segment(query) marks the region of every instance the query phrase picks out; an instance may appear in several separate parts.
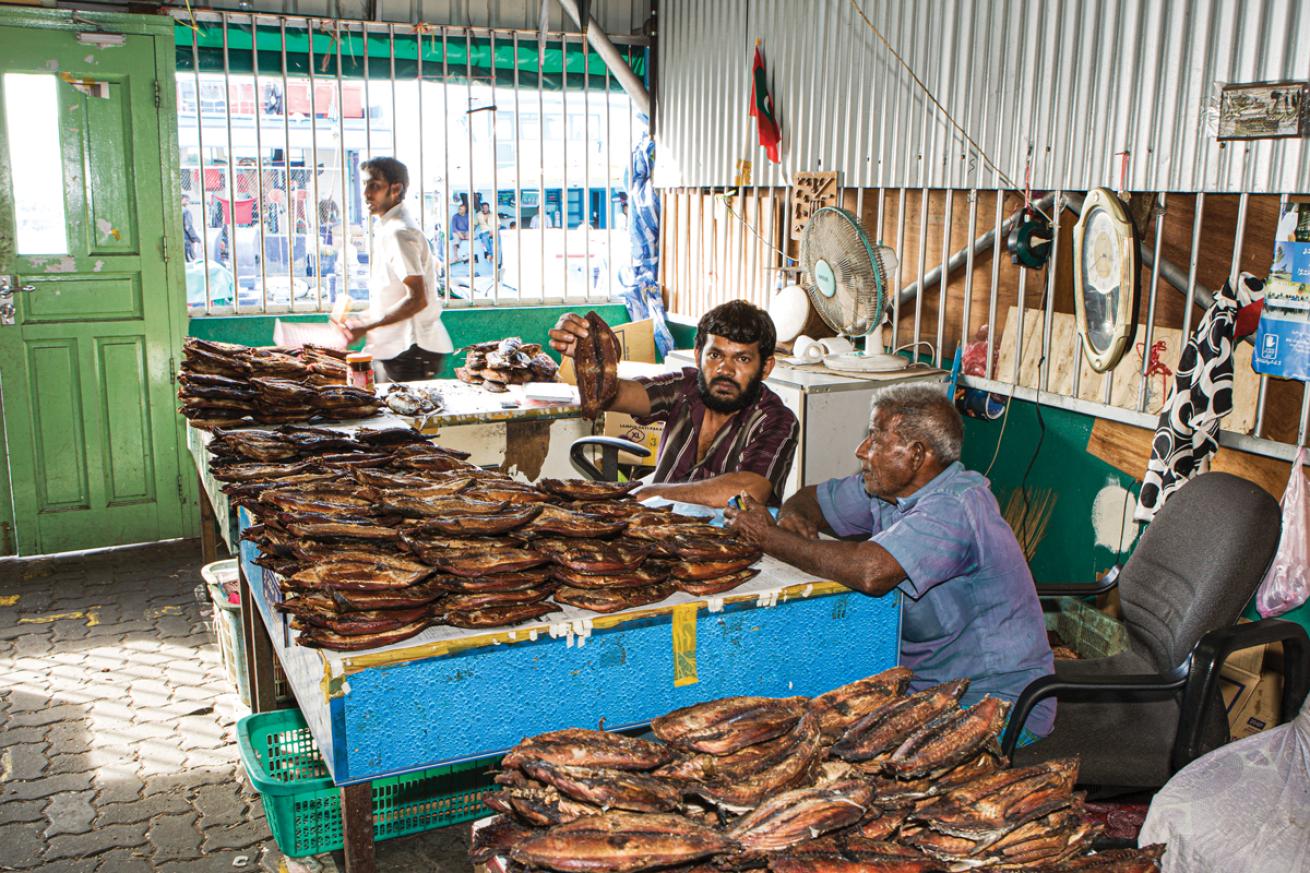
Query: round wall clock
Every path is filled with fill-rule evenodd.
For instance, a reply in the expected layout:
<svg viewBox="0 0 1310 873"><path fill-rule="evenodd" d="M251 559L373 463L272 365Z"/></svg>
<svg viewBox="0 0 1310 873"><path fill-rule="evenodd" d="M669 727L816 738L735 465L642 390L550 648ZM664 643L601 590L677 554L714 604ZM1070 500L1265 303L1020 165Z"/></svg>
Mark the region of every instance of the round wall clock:
<svg viewBox="0 0 1310 873"><path fill-rule="evenodd" d="M1073 231L1074 259L1074 292L1077 325L1090 365L1098 372L1105 372L1116 365L1131 342L1134 334L1139 292L1139 244L1130 218L1122 202L1109 189L1099 188L1090 192L1085 199L1081 216Z"/></svg>

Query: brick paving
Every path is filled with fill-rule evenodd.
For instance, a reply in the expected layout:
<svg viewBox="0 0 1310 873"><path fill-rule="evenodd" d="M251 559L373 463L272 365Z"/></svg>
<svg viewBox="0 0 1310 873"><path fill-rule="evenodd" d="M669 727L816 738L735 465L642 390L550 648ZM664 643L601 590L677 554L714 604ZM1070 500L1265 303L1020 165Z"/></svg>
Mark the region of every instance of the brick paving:
<svg viewBox="0 0 1310 873"><path fill-rule="evenodd" d="M49 559L0 560L0 869L115 873L131 871L334 871L344 868L339 855L296 860L284 858L271 837L259 797L246 779L235 740L235 722L246 713L227 677L210 625L213 613L201 588L199 546L193 540ZM401 873L470 873L466 855L468 826L459 826L377 844L379 869Z"/></svg>

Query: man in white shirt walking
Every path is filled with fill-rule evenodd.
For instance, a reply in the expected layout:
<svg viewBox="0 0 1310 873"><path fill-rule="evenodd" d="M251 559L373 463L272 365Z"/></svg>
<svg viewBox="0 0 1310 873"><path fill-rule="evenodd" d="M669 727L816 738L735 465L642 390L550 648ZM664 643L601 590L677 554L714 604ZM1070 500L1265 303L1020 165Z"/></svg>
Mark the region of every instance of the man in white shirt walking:
<svg viewBox="0 0 1310 873"><path fill-rule="evenodd" d="M413 381L436 378L445 356L453 350L452 342L440 319L441 307L436 284L435 263L421 229L402 204L410 180L406 166L394 158L384 157L367 161L360 166L364 176L363 195L371 215L378 219L370 261L370 305L366 318L351 318L337 324L349 343L367 335L365 350L373 355L379 382Z"/></svg>

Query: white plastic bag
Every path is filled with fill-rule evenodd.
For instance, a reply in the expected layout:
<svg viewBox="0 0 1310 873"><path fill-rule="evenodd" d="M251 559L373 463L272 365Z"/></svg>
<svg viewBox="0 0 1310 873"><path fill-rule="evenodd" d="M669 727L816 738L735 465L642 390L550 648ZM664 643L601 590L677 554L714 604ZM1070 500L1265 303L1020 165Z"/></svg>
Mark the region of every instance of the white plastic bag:
<svg viewBox="0 0 1310 873"><path fill-rule="evenodd" d="M1301 447L1293 463L1290 480L1282 500L1282 530L1278 548L1270 567L1260 585L1256 597L1256 605L1261 616L1267 618L1280 615L1304 603L1310 596L1310 495L1307 491L1303 467L1304 447Z"/></svg>

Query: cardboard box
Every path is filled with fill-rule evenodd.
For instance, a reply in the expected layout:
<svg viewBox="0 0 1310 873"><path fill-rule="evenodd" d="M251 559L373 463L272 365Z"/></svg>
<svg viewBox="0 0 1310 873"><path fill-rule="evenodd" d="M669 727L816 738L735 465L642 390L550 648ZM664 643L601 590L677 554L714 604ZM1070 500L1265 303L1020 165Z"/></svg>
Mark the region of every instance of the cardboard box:
<svg viewBox="0 0 1310 873"><path fill-rule="evenodd" d="M1220 690L1228 716L1231 738L1238 739L1260 732L1277 723L1280 714L1282 689L1281 656L1281 644L1270 644L1234 652L1225 662L1220 674Z"/></svg>
<svg viewBox="0 0 1310 873"><path fill-rule="evenodd" d="M653 467L658 453L659 444L665 425L661 422L643 426L627 414L607 412L604 417L604 435L618 437L649 448L651 455L643 460L636 455L625 452L620 452L617 458L619 464L639 464Z"/></svg>
<svg viewBox="0 0 1310 873"><path fill-rule="evenodd" d="M656 352L653 331L653 322L650 319L610 326L621 346L621 360L648 363L656 363ZM558 375L561 381L576 385L576 376L571 358L566 357L562 359Z"/></svg>

